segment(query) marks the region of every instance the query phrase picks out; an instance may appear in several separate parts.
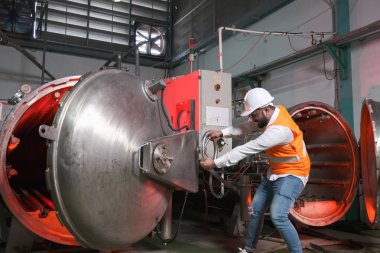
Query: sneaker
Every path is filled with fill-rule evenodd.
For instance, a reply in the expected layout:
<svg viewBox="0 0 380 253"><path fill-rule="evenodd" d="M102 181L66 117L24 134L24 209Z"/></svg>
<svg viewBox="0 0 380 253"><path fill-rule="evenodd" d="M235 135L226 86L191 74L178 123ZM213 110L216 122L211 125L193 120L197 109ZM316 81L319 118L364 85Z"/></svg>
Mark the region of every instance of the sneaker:
<svg viewBox="0 0 380 253"><path fill-rule="evenodd" d="M238 253L253 253L253 251L249 250L245 249L247 248L241 249L243 248L238 248L239 252L238 250Z"/></svg>

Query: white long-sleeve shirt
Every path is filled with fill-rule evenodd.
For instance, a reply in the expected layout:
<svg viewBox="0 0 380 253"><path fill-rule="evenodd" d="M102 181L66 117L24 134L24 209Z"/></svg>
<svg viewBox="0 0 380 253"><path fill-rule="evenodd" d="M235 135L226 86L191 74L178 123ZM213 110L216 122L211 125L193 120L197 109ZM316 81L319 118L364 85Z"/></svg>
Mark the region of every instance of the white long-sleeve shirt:
<svg viewBox="0 0 380 253"><path fill-rule="evenodd" d="M278 117L280 110L276 107L268 123L266 130L259 137L244 144L236 147L232 150L224 155L214 160L215 163L218 168L235 165L241 160L247 157L252 155L266 150L274 146L281 145L286 145L293 141L294 137L292 131L287 126L272 125ZM235 127L229 127L222 130L223 136L228 138L229 137L239 136L244 134L243 129ZM270 168L267 173L268 180L274 181L280 177L288 176L290 174L283 174L279 175L273 174ZM305 186L309 176L300 176L292 175L301 179Z"/></svg>

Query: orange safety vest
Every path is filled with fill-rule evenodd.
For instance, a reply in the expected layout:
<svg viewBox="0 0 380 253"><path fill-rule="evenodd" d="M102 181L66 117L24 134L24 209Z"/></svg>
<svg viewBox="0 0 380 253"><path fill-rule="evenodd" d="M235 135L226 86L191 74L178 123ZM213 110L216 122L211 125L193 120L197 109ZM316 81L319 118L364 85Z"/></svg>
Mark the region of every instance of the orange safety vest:
<svg viewBox="0 0 380 253"><path fill-rule="evenodd" d="M272 125L278 125L288 127L292 131L294 139L290 143L286 145L278 145L270 148L266 150L266 154L270 164L273 174L290 174L298 176L307 176L310 171L310 161L303 138L303 134L296 123L295 123L284 106L277 106L280 110L278 117Z"/></svg>

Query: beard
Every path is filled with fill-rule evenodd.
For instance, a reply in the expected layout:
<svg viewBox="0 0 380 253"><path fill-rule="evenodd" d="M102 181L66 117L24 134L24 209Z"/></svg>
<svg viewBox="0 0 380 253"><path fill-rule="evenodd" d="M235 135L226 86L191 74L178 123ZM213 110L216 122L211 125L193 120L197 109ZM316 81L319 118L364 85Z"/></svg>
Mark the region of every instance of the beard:
<svg viewBox="0 0 380 253"><path fill-rule="evenodd" d="M269 119L267 119L263 114L262 118L260 118L257 122L258 127L260 128L264 128L268 125L269 121Z"/></svg>

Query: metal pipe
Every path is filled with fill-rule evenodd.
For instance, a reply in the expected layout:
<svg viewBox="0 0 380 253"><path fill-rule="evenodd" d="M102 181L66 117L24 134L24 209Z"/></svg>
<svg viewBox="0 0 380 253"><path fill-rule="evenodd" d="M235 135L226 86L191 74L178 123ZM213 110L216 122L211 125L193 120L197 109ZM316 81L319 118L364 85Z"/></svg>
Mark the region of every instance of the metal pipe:
<svg viewBox="0 0 380 253"><path fill-rule="evenodd" d="M129 24L128 35L128 46L130 46L131 45L133 41L131 37L132 29L132 14L131 16L132 12L132 0L130 0L129 3L129 19L128 26Z"/></svg>
<svg viewBox="0 0 380 253"><path fill-rule="evenodd" d="M141 41L133 47L132 47L126 52L122 54L121 55L121 60L122 60L126 57L132 52L134 52L137 47L137 49L142 45L148 43L148 41ZM110 59L109 59L104 63L102 67L107 67L112 62L116 59L117 59L118 55L117 54L113 54ZM158 39L160 37L158 37L154 39L153 38L152 43Z"/></svg>
<svg viewBox="0 0 380 253"><path fill-rule="evenodd" d="M172 194L169 200L167 209L164 214L160 222L161 230L161 236L163 240L168 240L172 238Z"/></svg>
<svg viewBox="0 0 380 253"><path fill-rule="evenodd" d="M43 50L43 54L42 67L41 84L42 86L45 82L45 71L46 53L46 44L47 28L48 10L48 3L46 0L44 5L45 13L44 27L43 42L44 43Z"/></svg>
<svg viewBox="0 0 380 253"><path fill-rule="evenodd" d="M113 54L110 59L109 59L104 63L102 67L110 66L108 65L117 58L117 55L115 54Z"/></svg>
<svg viewBox="0 0 380 253"><path fill-rule="evenodd" d="M228 27L224 27L224 30L232 31L237 32L247 33L261 35L273 35L278 36L301 35L307 36L320 35L333 35L336 33L332 32L312 32L308 33L300 32L296 33L290 32L280 32L262 31L249 30L233 28Z"/></svg>
<svg viewBox="0 0 380 253"><path fill-rule="evenodd" d="M116 67L119 69L121 69L122 59L121 53L117 53L117 58Z"/></svg>
<svg viewBox="0 0 380 253"><path fill-rule="evenodd" d="M258 76L294 63L307 59L320 54L326 51L322 45L317 45L306 48L295 53L263 65L256 68L256 69L245 72L236 77L237 78L241 76L247 76L249 77ZM329 44L337 46L344 46L357 41L361 41L367 39L372 39L377 38L380 34L380 21L376 21L366 26L358 29L357 29L345 35L336 37L326 41L322 43Z"/></svg>
<svg viewBox="0 0 380 253"><path fill-rule="evenodd" d="M42 205L39 201L26 190L22 188L20 190L22 194L22 199L26 200L27 204L29 204L29 207L32 208L32 211L39 210L41 209Z"/></svg>
<svg viewBox="0 0 380 253"><path fill-rule="evenodd" d="M181 22L188 16L192 13L198 8L205 2L207 1L205 0L204 0L200 3L186 14L179 20L175 23L174 24L173 26L175 26Z"/></svg>
<svg viewBox="0 0 380 253"><path fill-rule="evenodd" d="M140 76L140 58L139 49L137 46L135 49L135 74L136 76Z"/></svg>
<svg viewBox="0 0 380 253"><path fill-rule="evenodd" d="M40 16L38 24L37 29L36 29L40 36L42 29L42 22L45 10L43 7L40 14Z"/></svg>
<svg viewBox="0 0 380 253"><path fill-rule="evenodd" d="M302 33L282 32L261 31L258 31L241 29L226 27L219 27L218 30L218 38L219 50L218 57L220 64L220 71L223 72L223 68L222 49L222 31L224 30L238 32L254 34L261 35L272 35L279 36L300 35L310 36L317 35L335 35L335 32L320 32Z"/></svg>
<svg viewBox="0 0 380 253"><path fill-rule="evenodd" d="M332 31L336 33L337 29L336 30L337 25L336 12L335 5L336 7L336 1L330 0L329 1L331 9L332 19ZM339 99L340 101L339 95L340 97L339 91L339 87L340 83L339 82L339 78L334 77L335 95L334 107L339 109ZM337 72L336 74L337 68L337 63L334 61L333 65L334 69L334 76L337 76ZM334 37L336 36L335 34Z"/></svg>
<svg viewBox="0 0 380 253"><path fill-rule="evenodd" d="M87 18L88 16L87 20L86 39L86 45L88 48L89 44L89 36L90 20L90 14L91 4L91 0L88 0L87 5ZM66 16L67 18L67 13ZM66 37L66 34L65 35Z"/></svg>
<svg viewBox="0 0 380 253"><path fill-rule="evenodd" d="M38 199L25 189L20 189L28 203L29 203L34 210L32 211L39 210L39 217L41 218L46 218L50 210L45 207Z"/></svg>
<svg viewBox="0 0 380 253"><path fill-rule="evenodd" d="M251 192L250 176L246 175L241 175L240 178L241 189L240 192L240 204L241 220L246 223L247 225L249 221L250 211L249 213L250 204L252 199Z"/></svg>
<svg viewBox="0 0 380 253"><path fill-rule="evenodd" d="M41 193L38 191L34 189L32 190L33 192L38 198L39 199L47 206L50 208L48 209L55 210L55 207L52 201L46 197Z"/></svg>
<svg viewBox="0 0 380 253"><path fill-rule="evenodd" d="M225 28L223 27L219 27L218 30L218 41L219 49L218 56L220 67L220 72L223 72L223 67L222 50L222 30Z"/></svg>

